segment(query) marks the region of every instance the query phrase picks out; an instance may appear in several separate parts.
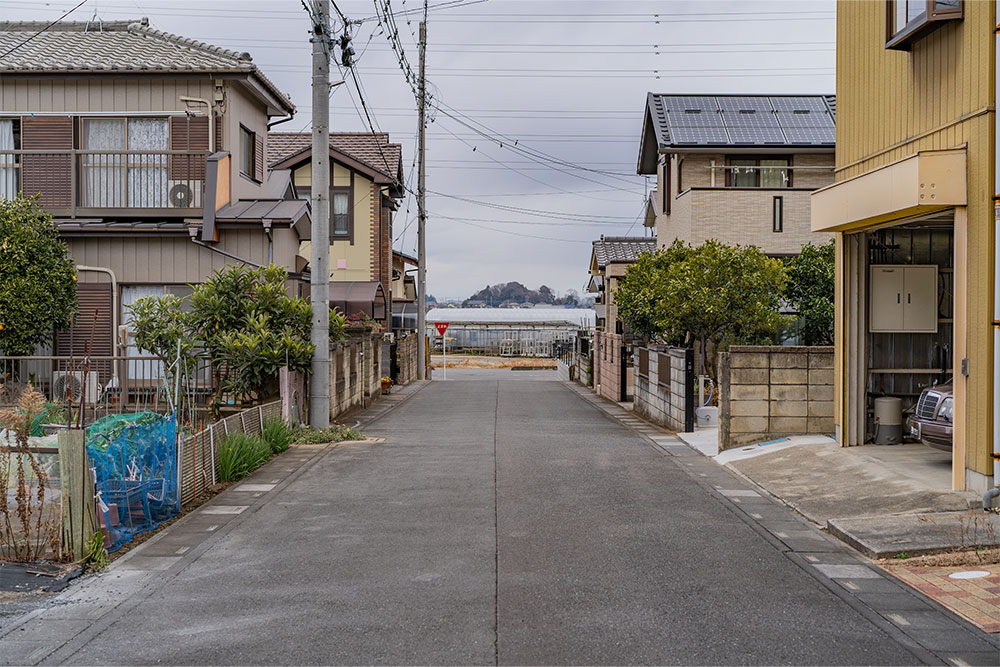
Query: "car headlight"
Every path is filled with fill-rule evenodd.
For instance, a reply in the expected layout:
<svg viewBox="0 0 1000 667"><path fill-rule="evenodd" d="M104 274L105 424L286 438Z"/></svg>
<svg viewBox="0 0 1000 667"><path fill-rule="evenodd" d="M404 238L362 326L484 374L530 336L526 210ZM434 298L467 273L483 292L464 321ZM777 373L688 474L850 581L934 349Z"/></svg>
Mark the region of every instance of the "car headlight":
<svg viewBox="0 0 1000 667"><path fill-rule="evenodd" d="M942 402L938 412L938 419L942 419L949 422L953 421L953 397L947 397Z"/></svg>

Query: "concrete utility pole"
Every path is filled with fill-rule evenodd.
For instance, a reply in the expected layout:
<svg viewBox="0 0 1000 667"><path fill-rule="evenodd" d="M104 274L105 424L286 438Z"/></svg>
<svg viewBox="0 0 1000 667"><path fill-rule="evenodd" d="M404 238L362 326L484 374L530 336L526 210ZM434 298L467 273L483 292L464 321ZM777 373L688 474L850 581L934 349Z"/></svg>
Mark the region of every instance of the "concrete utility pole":
<svg viewBox="0 0 1000 667"><path fill-rule="evenodd" d="M426 379L426 252L425 244L426 240L425 226L426 220L425 197L425 118L426 96L425 64L426 54L426 26L427 4L425 0L424 5L424 18L419 27L418 135L418 191L417 195L418 211L418 279L417 283L418 299L417 327L418 331L418 379Z"/></svg>
<svg viewBox="0 0 1000 667"><path fill-rule="evenodd" d="M329 158L329 71L331 47L329 21L329 0L312 0L314 25L311 39L313 72L312 89L312 180L311 257L311 342L315 347L311 368L309 407L309 423L313 429L329 429L330 418L329 269L329 227L330 223L329 200L330 165Z"/></svg>

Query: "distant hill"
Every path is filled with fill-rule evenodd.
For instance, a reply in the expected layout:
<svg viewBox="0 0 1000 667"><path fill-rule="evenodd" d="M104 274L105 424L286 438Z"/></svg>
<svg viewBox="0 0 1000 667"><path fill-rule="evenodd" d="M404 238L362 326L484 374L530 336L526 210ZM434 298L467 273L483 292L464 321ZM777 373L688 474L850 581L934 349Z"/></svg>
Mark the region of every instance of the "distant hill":
<svg viewBox="0 0 1000 667"><path fill-rule="evenodd" d="M568 290L564 296L558 297L549 287L542 285L536 290L530 289L518 282L509 282L505 284L489 285L472 295L463 302L463 306L468 307L482 306L487 307L498 307L528 304L546 304L560 306L582 306L578 293L574 290Z"/></svg>

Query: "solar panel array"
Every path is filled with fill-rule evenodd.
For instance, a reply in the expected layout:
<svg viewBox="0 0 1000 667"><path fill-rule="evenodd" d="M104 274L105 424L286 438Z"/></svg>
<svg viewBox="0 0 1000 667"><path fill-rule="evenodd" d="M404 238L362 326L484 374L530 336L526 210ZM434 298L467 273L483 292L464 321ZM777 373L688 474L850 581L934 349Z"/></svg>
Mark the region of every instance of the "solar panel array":
<svg viewBox="0 0 1000 667"><path fill-rule="evenodd" d="M835 137L834 119L823 97L713 96L679 96L661 95L657 100L663 111L662 116L668 129L671 145L783 146L788 145L833 145Z"/></svg>

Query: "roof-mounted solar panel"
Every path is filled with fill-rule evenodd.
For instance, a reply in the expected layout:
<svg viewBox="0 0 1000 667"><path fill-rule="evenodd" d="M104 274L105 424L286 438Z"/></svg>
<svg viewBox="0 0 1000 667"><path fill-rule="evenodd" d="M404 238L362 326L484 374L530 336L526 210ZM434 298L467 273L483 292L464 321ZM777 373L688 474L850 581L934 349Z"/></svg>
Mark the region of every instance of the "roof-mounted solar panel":
<svg viewBox="0 0 1000 667"><path fill-rule="evenodd" d="M745 127L739 128L729 127L728 131L733 144L759 145L770 144L781 145L785 143L785 138L780 129L776 127Z"/></svg>
<svg viewBox="0 0 1000 667"><path fill-rule="evenodd" d="M709 145L716 144L728 144L730 140L725 128L721 127L696 127L672 126L671 130L673 142L677 144Z"/></svg>
<svg viewBox="0 0 1000 667"><path fill-rule="evenodd" d="M835 139L835 132L834 128L820 128L810 127L804 128L793 127L784 129L789 144L824 144L833 143Z"/></svg>
<svg viewBox="0 0 1000 667"><path fill-rule="evenodd" d="M827 112L827 108L824 101L821 97L772 97L771 101L776 111L781 112L811 111L822 112Z"/></svg>
<svg viewBox="0 0 1000 667"><path fill-rule="evenodd" d="M834 124L833 120L829 114L825 112L802 111L800 112L780 112L776 114L777 120L781 127L788 128L792 127L807 128L811 127L824 128L833 128Z"/></svg>

